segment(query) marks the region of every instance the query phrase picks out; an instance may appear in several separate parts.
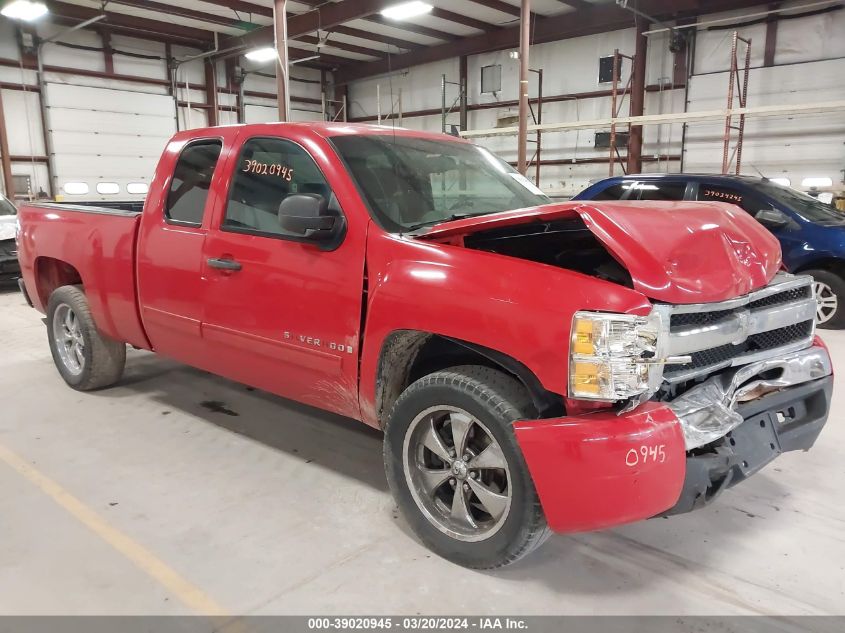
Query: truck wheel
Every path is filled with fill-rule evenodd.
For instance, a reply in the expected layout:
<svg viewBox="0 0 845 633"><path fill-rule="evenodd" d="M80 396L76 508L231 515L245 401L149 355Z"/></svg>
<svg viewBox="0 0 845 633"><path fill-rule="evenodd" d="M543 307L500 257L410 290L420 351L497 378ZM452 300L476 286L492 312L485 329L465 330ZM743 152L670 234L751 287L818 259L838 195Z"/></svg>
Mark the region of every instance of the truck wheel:
<svg viewBox="0 0 845 633"><path fill-rule="evenodd" d="M845 300L845 280L834 273L824 270L808 270L801 274L813 275L814 280L813 289L817 302L816 323L819 328L828 329L840 329L845 328L845 310L843 304Z"/></svg>
<svg viewBox="0 0 845 633"><path fill-rule="evenodd" d="M530 417L532 408L529 396L515 379L497 370L479 366L462 366L428 375L411 384L397 399L385 428L384 455L388 482L399 508L418 537L435 553L457 564L476 569L492 569L515 562L540 545L550 533L531 478L513 432L512 422Z"/></svg>
<svg viewBox="0 0 845 633"><path fill-rule="evenodd" d="M59 372L68 385L78 390L87 391L111 385L121 377L125 365L126 347L124 343L107 338L99 332L90 313L89 305L82 290L75 286L61 286L50 295L47 310L47 329L51 352Z"/></svg>

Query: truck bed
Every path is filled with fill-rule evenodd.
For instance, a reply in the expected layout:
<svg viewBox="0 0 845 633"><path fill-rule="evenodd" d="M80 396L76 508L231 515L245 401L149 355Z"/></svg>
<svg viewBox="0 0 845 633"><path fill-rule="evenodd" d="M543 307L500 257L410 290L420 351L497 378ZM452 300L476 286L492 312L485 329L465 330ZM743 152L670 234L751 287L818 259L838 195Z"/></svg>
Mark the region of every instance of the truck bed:
<svg viewBox="0 0 845 633"><path fill-rule="evenodd" d="M116 208L54 203L23 204L19 211L22 228L19 246L21 272L35 307L44 313L50 294L56 287L70 283L83 283L95 322L106 335L142 348L149 347L139 316L136 293L135 255L140 213Z"/></svg>

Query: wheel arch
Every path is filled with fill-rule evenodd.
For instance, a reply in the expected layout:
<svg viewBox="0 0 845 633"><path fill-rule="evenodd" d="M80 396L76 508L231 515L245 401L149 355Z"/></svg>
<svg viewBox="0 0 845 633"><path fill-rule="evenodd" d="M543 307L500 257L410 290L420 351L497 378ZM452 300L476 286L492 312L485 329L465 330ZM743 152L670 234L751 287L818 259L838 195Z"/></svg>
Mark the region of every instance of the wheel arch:
<svg viewBox="0 0 845 633"><path fill-rule="evenodd" d="M825 270L836 274L845 279L845 259L834 257L827 257L803 263L792 272L796 273L800 273L811 270Z"/></svg>
<svg viewBox="0 0 845 633"><path fill-rule="evenodd" d="M407 386L423 376L451 367L463 365L480 365L495 368L515 377L530 395L535 411L540 418L563 414L563 397L545 389L532 371L521 362L501 352L460 339L417 330L397 330L387 336L382 345L377 366L375 404L376 418L382 428L394 403Z"/></svg>
<svg viewBox="0 0 845 633"><path fill-rule="evenodd" d="M84 285L82 278L76 267L65 261L53 257L41 256L34 261L34 275L36 295L41 305L46 309L50 296L57 288L67 285Z"/></svg>

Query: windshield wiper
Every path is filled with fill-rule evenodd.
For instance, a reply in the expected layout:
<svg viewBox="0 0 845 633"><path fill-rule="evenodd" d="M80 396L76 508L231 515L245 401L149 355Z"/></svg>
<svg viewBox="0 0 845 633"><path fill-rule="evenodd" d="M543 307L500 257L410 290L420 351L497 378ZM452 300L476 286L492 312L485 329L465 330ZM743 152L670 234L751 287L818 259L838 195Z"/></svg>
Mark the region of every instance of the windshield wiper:
<svg viewBox="0 0 845 633"><path fill-rule="evenodd" d="M449 216L412 225L404 229L403 232L411 232L423 228L436 225L447 222L491 214L491 212L477 212L475 213L456 213Z"/></svg>

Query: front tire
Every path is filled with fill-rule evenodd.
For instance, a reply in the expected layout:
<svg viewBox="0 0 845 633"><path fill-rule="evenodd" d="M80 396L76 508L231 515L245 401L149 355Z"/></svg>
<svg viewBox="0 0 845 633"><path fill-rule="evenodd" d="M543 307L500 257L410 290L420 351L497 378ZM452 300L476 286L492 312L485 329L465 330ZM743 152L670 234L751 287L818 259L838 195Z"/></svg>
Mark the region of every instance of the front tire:
<svg viewBox="0 0 845 633"><path fill-rule="evenodd" d="M511 376L487 367L464 366L430 374L416 381L404 391L395 404L385 428L384 454L388 483L401 512L419 538L438 555L463 566L478 569L489 569L505 566L522 558L544 542L549 532L533 483L512 429L513 421L530 417L532 406L526 390Z"/></svg>
<svg viewBox="0 0 845 633"><path fill-rule="evenodd" d="M819 328L826 329L845 329L845 281L838 275L830 271L817 269L804 271L803 273L814 277L813 290L817 303L816 323Z"/></svg>
<svg viewBox="0 0 845 633"><path fill-rule="evenodd" d="M124 343L110 339L99 332L95 324L85 294L76 286L61 286L50 295L47 310L47 330L51 352L58 371L69 386L80 391L88 391L112 385L120 379L125 365L126 347Z"/></svg>

